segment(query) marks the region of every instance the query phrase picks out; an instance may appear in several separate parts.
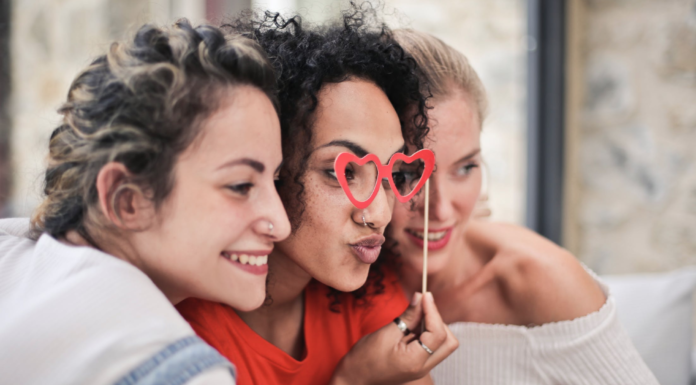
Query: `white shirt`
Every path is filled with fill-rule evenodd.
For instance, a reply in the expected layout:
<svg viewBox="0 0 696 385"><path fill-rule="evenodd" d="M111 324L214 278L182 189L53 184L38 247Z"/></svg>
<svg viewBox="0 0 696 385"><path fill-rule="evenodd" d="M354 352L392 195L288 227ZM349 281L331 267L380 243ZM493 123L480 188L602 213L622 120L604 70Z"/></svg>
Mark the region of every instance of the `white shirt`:
<svg viewBox="0 0 696 385"><path fill-rule="evenodd" d="M8 384L112 384L149 358L175 341L195 334L164 295L144 273L129 263L89 247L80 247L65 245L45 233L35 242L23 236L29 227L26 219L0 220L0 380ZM189 384L235 384L229 373L225 368L213 368L195 377Z"/></svg>
<svg viewBox="0 0 696 385"><path fill-rule="evenodd" d="M448 326L461 345L458 349L430 372L437 385L461 384L509 385L514 384L617 385L659 385L657 381L636 350L623 327L618 320L615 302L607 286L600 282L594 273L590 272L607 296L607 301L599 311L573 320L550 323L534 327L460 322Z"/></svg>

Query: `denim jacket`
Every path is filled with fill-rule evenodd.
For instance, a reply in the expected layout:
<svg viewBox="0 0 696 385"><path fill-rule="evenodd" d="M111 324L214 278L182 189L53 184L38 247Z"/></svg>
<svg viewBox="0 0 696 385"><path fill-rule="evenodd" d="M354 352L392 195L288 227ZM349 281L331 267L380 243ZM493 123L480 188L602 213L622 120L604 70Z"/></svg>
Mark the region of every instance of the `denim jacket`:
<svg viewBox="0 0 696 385"><path fill-rule="evenodd" d="M137 367L125 376L115 383L115 385L182 385L206 370L216 367L225 367L229 369L232 378L236 380L236 375L234 366L214 349L199 338L194 336L190 336L179 340L171 344Z"/></svg>

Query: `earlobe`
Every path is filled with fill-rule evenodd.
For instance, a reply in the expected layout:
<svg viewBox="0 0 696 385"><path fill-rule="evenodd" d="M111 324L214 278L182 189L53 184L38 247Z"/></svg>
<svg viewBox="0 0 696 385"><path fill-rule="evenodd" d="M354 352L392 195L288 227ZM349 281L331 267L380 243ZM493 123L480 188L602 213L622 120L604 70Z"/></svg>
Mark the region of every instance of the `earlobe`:
<svg viewBox="0 0 696 385"><path fill-rule="evenodd" d="M126 230L141 230L147 226L151 217L151 203L144 195L140 187L132 183L132 175L122 163L116 162L110 162L103 166L97 177L96 185L101 212L108 221L119 228Z"/></svg>

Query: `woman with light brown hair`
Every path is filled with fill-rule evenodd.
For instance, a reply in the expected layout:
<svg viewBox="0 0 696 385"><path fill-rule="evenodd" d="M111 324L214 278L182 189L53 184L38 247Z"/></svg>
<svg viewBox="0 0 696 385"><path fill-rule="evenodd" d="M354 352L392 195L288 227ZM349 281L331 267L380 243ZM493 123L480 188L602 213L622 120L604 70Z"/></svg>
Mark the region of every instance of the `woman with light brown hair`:
<svg viewBox="0 0 696 385"><path fill-rule="evenodd" d="M262 305L266 294L267 259L275 242L286 238L291 228L275 187L275 178L282 160L275 77L272 66L257 44L248 39L223 33L220 29L205 25L194 28L184 19L169 28L143 25L131 41L113 44L106 55L100 56L75 78L60 112L64 120L51 136L44 185L45 199L31 220L0 220L0 365L2 383L23 384L234 384L234 367L218 353L199 339L173 306L188 297L205 298L248 312Z"/></svg>
<svg viewBox="0 0 696 385"><path fill-rule="evenodd" d="M614 299L594 274L582 266L570 253L535 233L518 226L481 220L475 212L482 185L480 135L487 108L486 93L480 80L464 55L431 35L411 30L397 30L395 38L420 65L432 96L428 116L432 126L425 145L436 153L437 167L430 180L429 232L424 234L424 210L422 198L414 207L397 203L387 235L396 245L391 251L398 263L401 282L408 296L420 290L423 263L422 254L424 238L428 236L428 289L432 292L443 319L460 342L459 349L432 371L433 379L439 384L471 383L482 384L657 384L656 380L637 353L617 319Z"/></svg>

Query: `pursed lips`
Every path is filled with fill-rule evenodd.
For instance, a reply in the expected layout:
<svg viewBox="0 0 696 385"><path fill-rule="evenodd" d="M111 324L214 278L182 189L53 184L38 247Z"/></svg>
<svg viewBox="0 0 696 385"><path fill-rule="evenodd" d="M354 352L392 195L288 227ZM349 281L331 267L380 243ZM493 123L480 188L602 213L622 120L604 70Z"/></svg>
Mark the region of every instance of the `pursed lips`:
<svg viewBox="0 0 696 385"><path fill-rule="evenodd" d="M356 257L362 262L366 264L371 264L376 261L380 253L382 244L385 242L385 237L380 234L374 234L361 238L356 242L352 243L349 245L352 249Z"/></svg>

